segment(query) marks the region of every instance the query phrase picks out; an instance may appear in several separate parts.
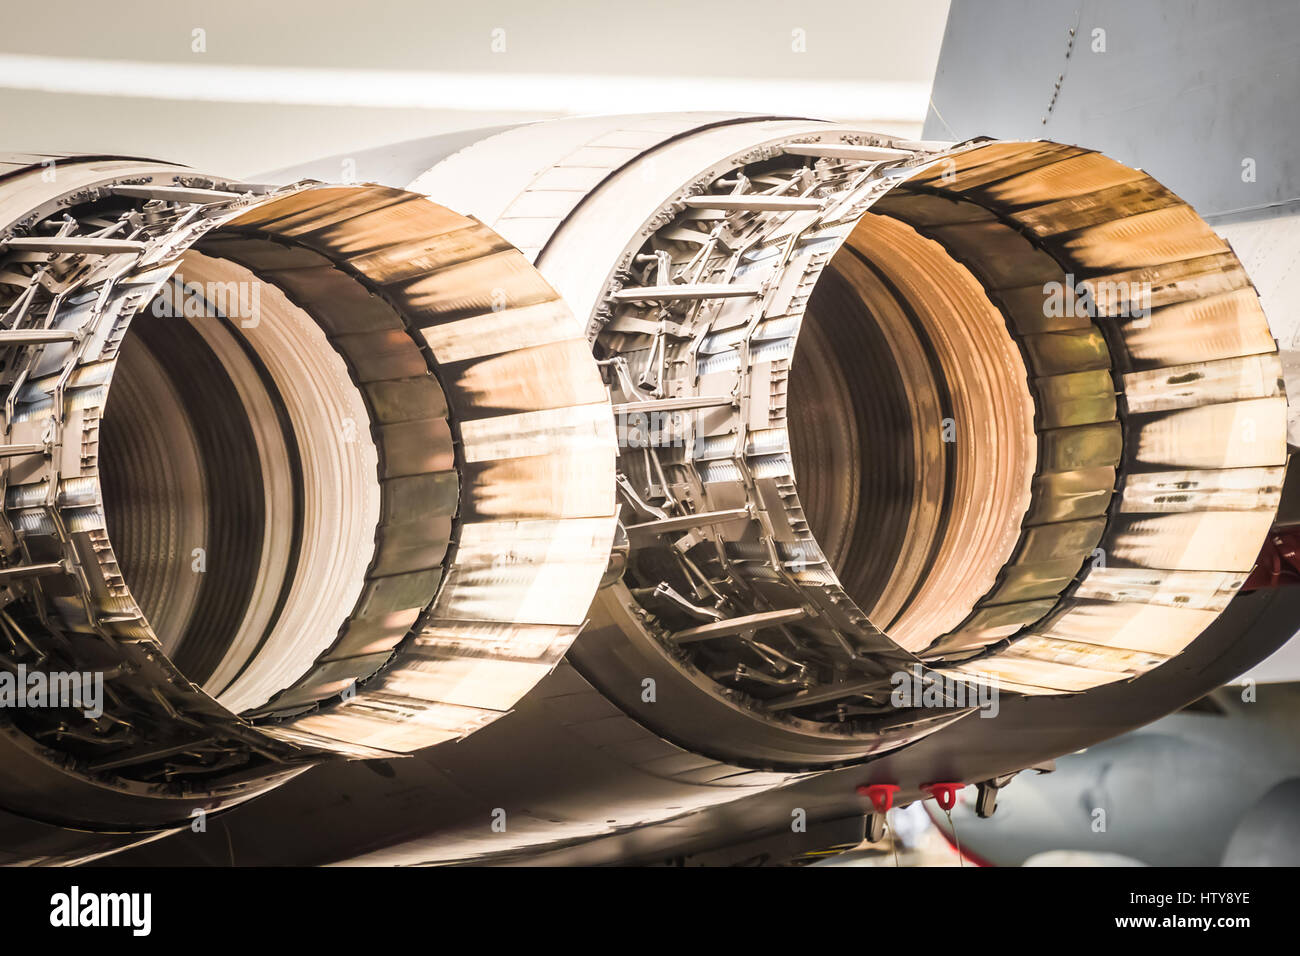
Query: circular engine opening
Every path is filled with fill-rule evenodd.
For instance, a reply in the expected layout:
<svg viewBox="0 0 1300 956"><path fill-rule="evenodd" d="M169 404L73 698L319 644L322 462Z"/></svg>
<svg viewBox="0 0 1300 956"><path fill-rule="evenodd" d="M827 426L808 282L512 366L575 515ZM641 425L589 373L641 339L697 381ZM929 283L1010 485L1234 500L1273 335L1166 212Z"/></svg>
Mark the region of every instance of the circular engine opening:
<svg viewBox="0 0 1300 956"><path fill-rule="evenodd" d="M791 372L788 434L800 498L812 532L848 594L897 644L916 652L959 624L996 582L998 571L1013 553L1029 503L1036 456L1033 403L1024 362L1004 320L973 275L938 244L896 219L867 213L832 260L812 291Z"/></svg>
<svg viewBox="0 0 1300 956"><path fill-rule="evenodd" d="M337 635L360 595L380 516L378 459L364 399L321 327L277 288L237 263L189 251L171 281L134 321L124 341L102 423L100 466L107 528L124 580L166 652L187 677L236 713L257 708L302 674Z"/></svg>

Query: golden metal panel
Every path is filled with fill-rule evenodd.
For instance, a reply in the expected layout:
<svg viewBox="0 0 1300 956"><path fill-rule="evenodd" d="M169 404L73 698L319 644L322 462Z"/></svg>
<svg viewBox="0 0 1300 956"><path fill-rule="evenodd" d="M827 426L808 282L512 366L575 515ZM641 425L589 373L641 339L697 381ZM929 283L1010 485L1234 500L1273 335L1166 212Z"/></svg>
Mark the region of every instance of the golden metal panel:
<svg viewBox="0 0 1300 956"><path fill-rule="evenodd" d="M1129 413L1138 414L1249 399L1284 396L1281 362L1276 352L1236 358L1129 373L1124 376L1124 390Z"/></svg>
<svg viewBox="0 0 1300 956"><path fill-rule="evenodd" d="M564 450L558 453L475 463L466 466L463 475L467 509L477 516L492 519L515 518L594 517L611 514L613 510L613 493L608 478L612 460L612 453L606 447L595 447L588 450Z"/></svg>
<svg viewBox="0 0 1300 956"><path fill-rule="evenodd" d="M1180 200L1161 185L1134 170L1130 172L1141 178L1127 180L1091 193L1017 211L1011 217L1040 237L1054 236L1090 227L1114 218L1116 209L1122 209L1131 215L1179 204ZM1105 160L1112 168L1125 169L1109 160Z"/></svg>
<svg viewBox="0 0 1300 956"><path fill-rule="evenodd" d="M1238 468L1284 464L1286 457L1286 401L1284 396L1211 405L1173 411L1155 419L1133 423L1135 433L1134 459L1140 463L1191 469Z"/></svg>
<svg viewBox="0 0 1300 956"><path fill-rule="evenodd" d="M1034 479L1034 503L1026 519L1027 524L1047 523L1102 515L1108 509L1115 482L1115 468L1110 465L1076 470L1041 474Z"/></svg>
<svg viewBox="0 0 1300 956"><path fill-rule="evenodd" d="M1161 264L1228 251L1229 247L1190 207L1179 205L1117 219L1073 233L1061 242L1062 250L1082 267L1091 270L1112 269Z"/></svg>
<svg viewBox="0 0 1300 956"><path fill-rule="evenodd" d="M1285 457L1285 398L1271 333L1245 272L1225 242L1172 193L1145 175L1098 155L977 147L954 165L940 163L911 181L938 195L926 208L939 211L935 222L961 223L966 217L940 200L958 194L1024 226L1059 263L1058 283L1068 274L1088 277L1078 285L1098 291L1084 316L1068 308L1050 315L1045 288L1030 282L994 293L1011 326L1019 332L1033 367L1040 428L1040 469L1017 563L1005 568L992 600L1038 598L1065 584L1069 571L1061 557L1056 564L1027 561L1050 537L1034 544L1035 523L1105 515L1118 464L1141 468L1123 479L1122 513L1098 540L1103 560L1087 567L1077 590L1046 623L1058 636L1094 643L1111 630L1121 635L1168 628L1160 654L1177 654L1229 600L1255 559L1278 501ZM1127 372L1121 379L1127 431L1114 430L1089 462L1066 426L1108 420L1115 412L1107 342L1123 344L1114 361ZM935 651L975 646L976 631L967 628L936 643ZM880 211L908 218L906 195L882 202ZM996 660L1046 647L1020 639ZM971 243L956 243L962 226L946 225L944 236L970 256ZM1023 686L1065 683L1021 674ZM1149 666L1132 658L1124 666L1139 672Z"/></svg>
<svg viewBox="0 0 1300 956"><path fill-rule="evenodd" d="M1097 545L1106 526L1106 519L1099 517L1089 519L1035 526L1025 529L1020 548L1016 554L1016 562L1024 564L1061 560L1081 555L1089 555Z"/></svg>
<svg viewBox="0 0 1300 956"><path fill-rule="evenodd" d="M436 606L437 616L453 619L568 625L581 625L609 558L609 545L614 533L614 518L484 522L464 526L459 550Z"/></svg>
<svg viewBox="0 0 1300 956"><path fill-rule="evenodd" d="M1013 684L1024 684L1059 692L1078 692L1128 677L1127 674L1037 660L1006 653L995 657L985 658L974 664L958 665L953 669L970 674L993 676L1000 686L1003 681Z"/></svg>
<svg viewBox="0 0 1300 956"><path fill-rule="evenodd" d="M298 234L300 240L309 245L333 250L349 259L358 270L376 282L381 282L398 261L393 250L404 249L412 251L422 267L432 264L428 246L424 253L414 253L413 244L433 241L449 228L459 224L469 226L470 222L442 207L431 210L412 194L406 194L400 203L374 204L349 218L329 222L320 227Z"/></svg>
<svg viewBox="0 0 1300 956"><path fill-rule="evenodd" d="M1275 351L1276 346L1254 289L1243 288L1204 298L1153 309L1148 316L1128 320L1121 325L1125 345L1134 360L1152 366L1185 365L1244 355L1258 354Z"/></svg>
<svg viewBox="0 0 1300 956"><path fill-rule="evenodd" d="M1117 407L1114 385L1109 370L1099 369L1070 373L1037 379L1034 384L1038 393L1041 428L1053 428L1096 423L1114 420Z"/></svg>
<svg viewBox="0 0 1300 956"><path fill-rule="evenodd" d="M1033 372L1039 376L1050 376L1091 369L1107 369L1111 365L1109 350L1101 331L1090 325L1086 328L1023 336L1022 343L1028 353Z"/></svg>
<svg viewBox="0 0 1300 956"><path fill-rule="evenodd" d="M416 278L394 283L386 287L390 295L398 295L406 302L416 325L424 326L498 311L557 301L555 294L521 253L511 250L447 267Z"/></svg>
<svg viewBox="0 0 1300 956"><path fill-rule="evenodd" d="M986 600L990 603L1000 603L1041 599L1058 596L1074 579L1081 572L1082 564L1076 556L1063 559L1012 564L1004 568L1001 582L992 596Z"/></svg>
<svg viewBox="0 0 1300 956"><path fill-rule="evenodd" d="M1260 511L1277 509L1286 468L1280 465L1269 467L1202 470L1175 470L1135 473L1127 476L1121 499L1121 512L1170 513L1196 511Z"/></svg>
<svg viewBox="0 0 1300 956"><path fill-rule="evenodd" d="M233 249L224 249L223 254L237 261L256 266L258 272L285 289L294 300L310 311L330 334L336 335L404 329L402 318L388 303L378 296L359 297L351 293L356 281L329 264L318 267L263 271L260 264L260 256L251 256Z"/></svg>
<svg viewBox="0 0 1300 956"><path fill-rule="evenodd" d="M503 309L499 311L486 310L481 314L424 327L422 333L439 363L450 363L530 347L572 339L577 331L572 315L561 301L545 301L532 305Z"/></svg>
<svg viewBox="0 0 1300 956"><path fill-rule="evenodd" d="M1041 469L1048 472L1075 472L1113 466L1119 463L1123 450L1123 432L1118 422L1106 422L1088 425L1081 425L1040 432L1041 452Z"/></svg>
<svg viewBox="0 0 1300 956"><path fill-rule="evenodd" d="M1129 269L1091 277L1088 281L1119 292L1131 289L1138 301L1119 295L1097 304L1104 316L1129 315L1135 313L1134 305L1157 309L1173 304L1206 298L1248 287L1251 283L1240 262L1231 251L1179 261Z"/></svg>
<svg viewBox="0 0 1300 956"><path fill-rule="evenodd" d="M255 227L260 230L284 236L295 237L308 233L319 233L323 227L349 220L373 210L408 203L412 196L399 190L378 187L330 186L305 189L253 207L248 211L230 218L231 224L242 227Z"/></svg>
<svg viewBox="0 0 1300 956"><path fill-rule="evenodd" d="M1068 281L1064 272L1058 269L1058 273L1051 280L1059 285L1044 288L1045 283L1035 283L1017 288L1005 288L991 292L991 298L998 303L1012 328L1020 335L1029 335L1056 332L1084 330L1091 328L1093 323L1087 314L1080 314L1073 308L1051 310L1046 307L1054 288L1065 289Z"/></svg>
<svg viewBox="0 0 1300 956"><path fill-rule="evenodd" d="M1173 570L1206 570L1247 572L1253 567L1261 545L1272 523L1273 511L1266 510L1257 512L1227 512L1209 511L1147 516L1120 515L1116 518L1107 549L1108 560L1132 563L1143 567Z"/></svg>
<svg viewBox="0 0 1300 956"><path fill-rule="evenodd" d="M1122 165L1100 154L1089 152L1063 159L997 182L979 191L982 198L996 204L1014 207L1030 205L1054 204L1085 196L1120 184L1146 179L1142 172Z"/></svg>
<svg viewBox="0 0 1300 956"><path fill-rule="evenodd" d="M908 182L934 185L941 180L946 192L960 192L1020 174L1085 152L1077 147L1048 142L992 142L964 152L959 152L912 177Z"/></svg>
<svg viewBox="0 0 1300 956"><path fill-rule="evenodd" d="M991 289L1016 288L1036 284L1040 287L1057 279L1061 272L1060 265L1046 253L1032 245L1020 234L1002 222L968 222L950 226L932 227L926 231L926 235L940 242L953 257L964 263Z"/></svg>
<svg viewBox="0 0 1300 956"><path fill-rule="evenodd" d="M415 699L380 697L376 690L340 703L329 710L297 718L278 726L280 734L307 734L319 739L317 746L326 746L329 742L342 741L359 746L397 753L408 753L448 740L457 739L475 731L500 716L500 712Z"/></svg>
<svg viewBox="0 0 1300 956"><path fill-rule="evenodd" d="M604 403L550 409L462 421L461 426L464 460L470 463L544 455L562 449L572 453L603 450L611 453L615 446L614 422L610 404Z"/></svg>
<svg viewBox="0 0 1300 956"><path fill-rule="evenodd" d="M335 347L354 359L352 363L354 375L359 382L367 383L429 375L428 362L415 344L408 332L402 329L395 329L337 335L332 339Z"/></svg>
<svg viewBox="0 0 1300 956"><path fill-rule="evenodd" d="M381 426L378 430L385 447L385 457L383 463L383 475L386 479L432 472L450 471L455 465L452 438L445 418L394 423Z"/></svg>
<svg viewBox="0 0 1300 956"><path fill-rule="evenodd" d="M1012 650L1012 656L1132 676L1136 676L1168 660L1168 656L1151 652L1110 647L1082 642L1069 641L1036 635L1030 635L1016 641Z"/></svg>
<svg viewBox="0 0 1300 956"><path fill-rule="evenodd" d="M380 286L409 325L417 326L439 365L448 408L457 421L464 474L454 563L429 613L433 620L351 697L323 711L294 719L280 730L325 745L407 752L470 732L511 707L557 661L579 630L608 561L614 532L614 461L617 452L612 410L579 322L524 257L482 224L405 193L351 195L345 190L286 208L288 215L266 219L268 231L302 236L304 243L350 257L352 267ZM411 418L411 410L428 404L426 369L393 381L390 364L379 363L367 386L389 448L385 474L452 467L452 443L446 426L429 435L430 421ZM382 314L331 314L329 290L313 285L302 292L317 297L333 331L373 355L395 331L390 353L410 348L411 340ZM382 650L393 646L406 619L388 626L373 615L359 622L352 645ZM394 514L404 521L380 547L408 564L425 552L408 532L420 521ZM549 520L483 521L483 516L537 514ZM444 521L447 503L439 493L432 505Z"/></svg>
<svg viewBox="0 0 1300 956"><path fill-rule="evenodd" d="M463 261L459 246L443 247L443 241L451 234L465 230L480 230L490 249L510 248L491 239L492 233L475 220L435 203L423 203L414 194L405 193L402 202L377 206L350 220L325 225L311 234L313 242L330 247L351 258L358 269L378 281L406 257L423 260L422 268L439 268ZM427 252L442 249L447 258L433 260Z"/></svg>
<svg viewBox="0 0 1300 956"><path fill-rule="evenodd" d="M1063 609L1034 631L1044 637L1142 652L1161 657L1169 657L1179 653L1206 627L1217 617L1217 611L1136 603L1076 601L1068 601Z"/></svg>
<svg viewBox="0 0 1300 956"><path fill-rule="evenodd" d="M437 620L426 625L415 638L414 644L423 653L446 658L476 658L538 661L552 666L558 663L580 630L581 625L503 624L499 622L476 622Z"/></svg>
<svg viewBox="0 0 1300 956"><path fill-rule="evenodd" d="M513 249L505 240L476 222L457 217L462 224L439 235L419 234L402 242L390 243L358 257L354 263L378 284L385 285L410 279L474 259Z"/></svg>
<svg viewBox="0 0 1300 956"><path fill-rule="evenodd" d="M976 204L949 197L898 190L887 194L872 207L872 212L893 216L918 227L940 226L973 221L990 221L995 218L988 210Z"/></svg>
<svg viewBox="0 0 1300 956"><path fill-rule="evenodd" d="M502 412L519 412L604 402L608 400L608 390L598 377L566 374L563 370L584 367L591 362L591 346L585 339L571 338L444 366L443 377L449 387L462 396L462 404L475 410L475 418Z"/></svg>
<svg viewBox="0 0 1300 956"><path fill-rule="evenodd" d="M1119 567L1098 567L1092 569L1073 594L1077 599L1138 603L1216 611L1222 611L1244 582L1247 574L1240 572L1204 571L1172 571L1143 568Z"/></svg>
<svg viewBox="0 0 1300 956"><path fill-rule="evenodd" d="M384 693L401 695L408 698L503 711L509 710L543 677L551 670L552 665L542 662L493 659L431 659L406 659L397 667L384 673Z"/></svg>
<svg viewBox="0 0 1300 956"><path fill-rule="evenodd" d="M344 742L337 736L330 735L327 727L324 735L289 723L276 725L269 725L259 731L268 737L311 750L320 750L336 753L352 759L381 759L390 758L401 751L374 746ZM436 742L455 739L457 733L444 731L439 733L427 735Z"/></svg>
<svg viewBox="0 0 1300 956"><path fill-rule="evenodd" d="M971 664L968 670L955 670L948 667L937 668L935 672L954 680L960 680L967 683L982 683L991 684L995 683L1000 692L1010 692L1028 696L1051 696L1060 694L1060 690L1021 683L979 672L978 664Z"/></svg>

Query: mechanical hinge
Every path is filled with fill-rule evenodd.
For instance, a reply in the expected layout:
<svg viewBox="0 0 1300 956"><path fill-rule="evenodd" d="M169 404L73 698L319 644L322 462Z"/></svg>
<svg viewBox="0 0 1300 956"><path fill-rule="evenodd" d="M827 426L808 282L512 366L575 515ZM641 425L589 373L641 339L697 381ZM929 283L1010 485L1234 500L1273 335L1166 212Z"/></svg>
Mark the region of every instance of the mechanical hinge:
<svg viewBox="0 0 1300 956"><path fill-rule="evenodd" d="M978 817L982 819L990 818L996 812L998 792L1012 781L1020 771L1010 773L980 781L977 785L977 794L975 804L975 810Z"/></svg>

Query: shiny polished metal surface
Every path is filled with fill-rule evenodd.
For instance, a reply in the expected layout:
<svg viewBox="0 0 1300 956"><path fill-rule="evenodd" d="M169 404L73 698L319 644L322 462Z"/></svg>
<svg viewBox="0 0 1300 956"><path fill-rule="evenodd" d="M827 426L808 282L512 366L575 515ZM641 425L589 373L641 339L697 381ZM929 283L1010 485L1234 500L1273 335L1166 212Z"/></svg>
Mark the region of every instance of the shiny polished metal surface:
<svg viewBox="0 0 1300 956"><path fill-rule="evenodd" d="M524 247L586 321L618 405L627 572L596 604L629 616L599 614L570 657L590 680L662 734L706 753L772 763L777 755L725 743L634 699L630 672L613 671L614 645L659 646L726 707L747 708L775 734L806 717L810 733L848 740L901 716L887 705L887 674L919 661L932 673L1030 695L1072 693L1141 674L1173 657L1205 627L1243 580L1276 509L1286 457L1280 372L1267 323L1239 262L1193 211L1148 176L1086 150L1052 143L914 144L834 124L760 117L697 115L593 118L518 128L487 137L440 162L410 186L435 198L468 181L467 207Z"/></svg>
<svg viewBox="0 0 1300 956"><path fill-rule="evenodd" d="M92 828L174 826L197 800L219 807L263 791L329 755L384 759L463 737L506 714L546 677L548 711L625 786L648 773L695 809L901 750L974 715L966 686L1032 697L1084 694L1171 661L1226 607L1251 567L1278 504L1286 455L1286 403L1274 344L1250 283L1227 245L1151 177L1083 149L1051 143L917 143L805 119L702 114L581 119L488 133L406 185L249 187L142 160L69 159L49 182L35 163L0 175L5 411L3 626L14 659L102 666L116 697L105 719L5 724L5 746L58 785L55 818ZM262 323L248 327L205 290L259 288ZM939 708L892 701L898 674L943 686ZM187 541L199 534L222 553L195 580ZM28 813L48 784L0 791L0 805ZM183 307L189 285L206 291L193 315Z"/></svg>
<svg viewBox="0 0 1300 956"><path fill-rule="evenodd" d="M609 399L580 328L559 298L515 249L481 224L400 190L369 186L249 187L150 162L54 158L8 173L0 183L0 296L5 404L3 613L7 665L105 671L109 704L98 718L63 709L20 716L11 731L50 749L75 789L113 778L117 788L141 785L192 803L252 795L329 754L382 757L461 737L506 712L556 663L578 630L608 562L614 531L614 435ZM155 821L112 815L98 823L146 827Z"/></svg>

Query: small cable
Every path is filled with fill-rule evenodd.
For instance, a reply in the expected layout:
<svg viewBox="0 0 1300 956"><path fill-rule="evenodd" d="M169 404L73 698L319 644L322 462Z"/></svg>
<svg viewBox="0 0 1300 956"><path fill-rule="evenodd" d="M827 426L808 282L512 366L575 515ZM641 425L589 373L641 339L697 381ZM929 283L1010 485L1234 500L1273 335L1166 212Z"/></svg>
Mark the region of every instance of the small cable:
<svg viewBox="0 0 1300 956"><path fill-rule="evenodd" d="M960 842L955 823L952 817L951 810L945 809L944 811L952 831L955 849L959 860L959 867L964 867L964 858L961 851Z"/></svg>

